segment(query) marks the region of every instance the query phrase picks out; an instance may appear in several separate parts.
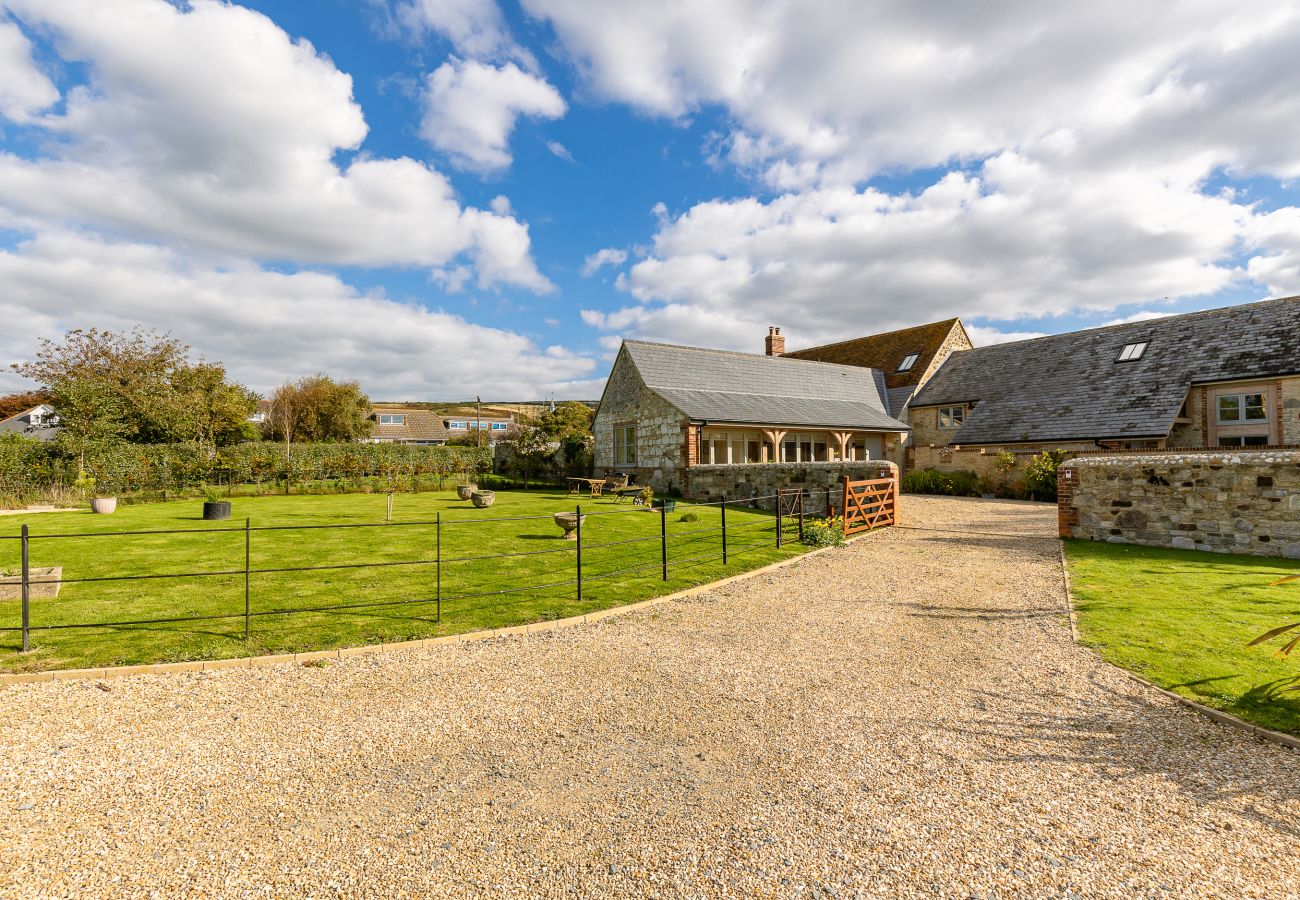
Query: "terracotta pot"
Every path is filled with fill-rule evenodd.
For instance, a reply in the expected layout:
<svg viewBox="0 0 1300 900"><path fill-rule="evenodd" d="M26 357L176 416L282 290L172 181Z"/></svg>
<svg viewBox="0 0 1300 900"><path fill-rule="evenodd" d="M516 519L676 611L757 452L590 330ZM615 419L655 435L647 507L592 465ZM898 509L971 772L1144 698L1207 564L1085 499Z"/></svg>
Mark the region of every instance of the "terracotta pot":
<svg viewBox="0 0 1300 900"><path fill-rule="evenodd" d="M470 498L473 504L477 508L486 508L491 506L495 499L495 493L491 491L476 491L471 494Z"/></svg>
<svg viewBox="0 0 1300 900"><path fill-rule="evenodd" d="M472 484L459 485L456 489L457 496L462 500L470 500L472 495L477 491L477 484Z"/></svg>
<svg viewBox="0 0 1300 900"><path fill-rule="evenodd" d="M110 514L116 511L117 503L117 498L95 498L91 500L91 509L93 513L100 514Z"/></svg>

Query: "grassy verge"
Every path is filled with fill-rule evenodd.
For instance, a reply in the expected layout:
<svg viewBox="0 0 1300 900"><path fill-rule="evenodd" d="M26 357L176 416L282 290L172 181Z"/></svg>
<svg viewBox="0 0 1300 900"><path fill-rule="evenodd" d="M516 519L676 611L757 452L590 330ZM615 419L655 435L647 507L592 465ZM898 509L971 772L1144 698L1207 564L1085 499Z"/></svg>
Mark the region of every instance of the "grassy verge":
<svg viewBox="0 0 1300 900"><path fill-rule="evenodd" d="M203 522L199 500L124 506L111 517L75 512L0 519L0 536L15 536L24 520L31 528L32 567L61 565L65 579L195 572L238 572L204 577L65 583L58 598L32 600L33 653L20 654L20 633L0 630L0 671L20 671L232 657L391 642L560 618L657 596L759 567L806 551L792 536L777 550L774 516L759 510L728 507L729 563L721 563L721 514L717 508L680 503L666 518L670 579L661 580L660 514L607 499L583 498L583 599L577 600L575 542L564 540L549 514L574 508L575 498L559 492L498 492L495 506L481 511L447 493L397 494L392 526L371 528L301 529L303 525L384 523L386 499L382 494L237 498L232 522ZM244 640L244 518L255 526L294 526L251 533L250 567L341 566L323 571L255 574L250 577L251 637ZM19 541L0 539L0 570L19 567ZM19 602L0 599L0 628L15 629L20 623ZM438 530L430 523L440 514L442 621L436 621ZM98 532L185 529L190 533L104 536ZM142 624L68 628L48 627L130 621ZM355 603L354 609L310 611L312 607ZM379 568L341 568L353 563L399 563ZM146 620L211 616L203 621L165 622Z"/></svg>
<svg viewBox="0 0 1300 900"><path fill-rule="evenodd" d="M1300 735L1300 692L1287 692L1287 688L1300 685L1300 657L1282 661L1273 654L1282 641L1247 649L1244 644L1271 628L1300 618L1300 583L1269 587L1269 582L1300 571L1300 565L1286 560L1069 541L1065 545L1081 639L1110 661L1172 691L1269 729Z"/></svg>

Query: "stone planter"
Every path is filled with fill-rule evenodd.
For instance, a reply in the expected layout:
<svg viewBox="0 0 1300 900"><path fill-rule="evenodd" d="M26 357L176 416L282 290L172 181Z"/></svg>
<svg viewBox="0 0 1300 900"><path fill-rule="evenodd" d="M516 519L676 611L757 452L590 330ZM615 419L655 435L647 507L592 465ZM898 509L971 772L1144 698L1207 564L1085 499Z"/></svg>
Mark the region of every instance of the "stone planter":
<svg viewBox="0 0 1300 900"><path fill-rule="evenodd" d="M93 513L100 514L111 514L116 511L117 503L117 498L95 498L91 500L91 509Z"/></svg>
<svg viewBox="0 0 1300 900"><path fill-rule="evenodd" d="M559 512L553 514L553 520L557 526L563 529L563 539L570 540L577 540L576 530L581 522L585 521L586 516L584 513L580 518L575 512Z"/></svg>
<svg viewBox="0 0 1300 900"><path fill-rule="evenodd" d="M471 501L476 508L486 508L491 506L495 499L495 493L491 491L474 491L470 496Z"/></svg>
<svg viewBox="0 0 1300 900"><path fill-rule="evenodd" d="M457 485L456 492L460 500L470 500L473 494L478 490L477 485L472 483L458 486Z"/></svg>
<svg viewBox="0 0 1300 900"><path fill-rule="evenodd" d="M232 509L230 501L204 501L202 519L217 521L230 519Z"/></svg>
<svg viewBox="0 0 1300 900"><path fill-rule="evenodd" d="M29 569L29 599L45 598L56 598L60 592L62 567L56 566ZM0 576L0 600L21 600L21 574Z"/></svg>

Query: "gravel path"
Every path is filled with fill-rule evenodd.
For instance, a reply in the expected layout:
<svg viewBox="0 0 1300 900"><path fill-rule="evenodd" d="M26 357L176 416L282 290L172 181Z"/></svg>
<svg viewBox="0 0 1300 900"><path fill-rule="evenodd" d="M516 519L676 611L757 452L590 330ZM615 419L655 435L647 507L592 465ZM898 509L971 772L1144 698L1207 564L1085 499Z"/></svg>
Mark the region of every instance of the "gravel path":
<svg viewBox="0 0 1300 900"><path fill-rule="evenodd" d="M351 658L320 669L294 666L0 688L0 897L606 897L1121 897L1298 896L1300 755L1217 726L1141 687L1069 641L1051 506L905 497L904 524L970 531L893 529L774 573L647 611L546 635Z"/></svg>

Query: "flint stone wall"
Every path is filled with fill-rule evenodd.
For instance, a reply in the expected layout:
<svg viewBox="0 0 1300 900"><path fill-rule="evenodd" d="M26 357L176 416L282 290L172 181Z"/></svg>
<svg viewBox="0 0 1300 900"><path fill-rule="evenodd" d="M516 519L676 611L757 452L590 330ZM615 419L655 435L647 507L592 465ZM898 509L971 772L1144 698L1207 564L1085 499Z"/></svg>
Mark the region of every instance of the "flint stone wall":
<svg viewBox="0 0 1300 900"><path fill-rule="evenodd" d="M1300 559L1300 451L1235 452L1227 450L1196 453L1077 458L1062 464L1058 474L1058 511L1061 536L1119 543Z"/></svg>
<svg viewBox="0 0 1300 900"><path fill-rule="evenodd" d="M702 502L714 502L723 499L740 500L772 496L780 489L804 488L810 492L809 509L822 510L829 490L832 504L839 510L842 502L842 478L847 475L852 481L885 478L898 479L898 465L885 460L800 463L769 463L693 466L686 470L686 486L683 491L685 497ZM775 509L775 499L756 500L755 505L768 509Z"/></svg>

